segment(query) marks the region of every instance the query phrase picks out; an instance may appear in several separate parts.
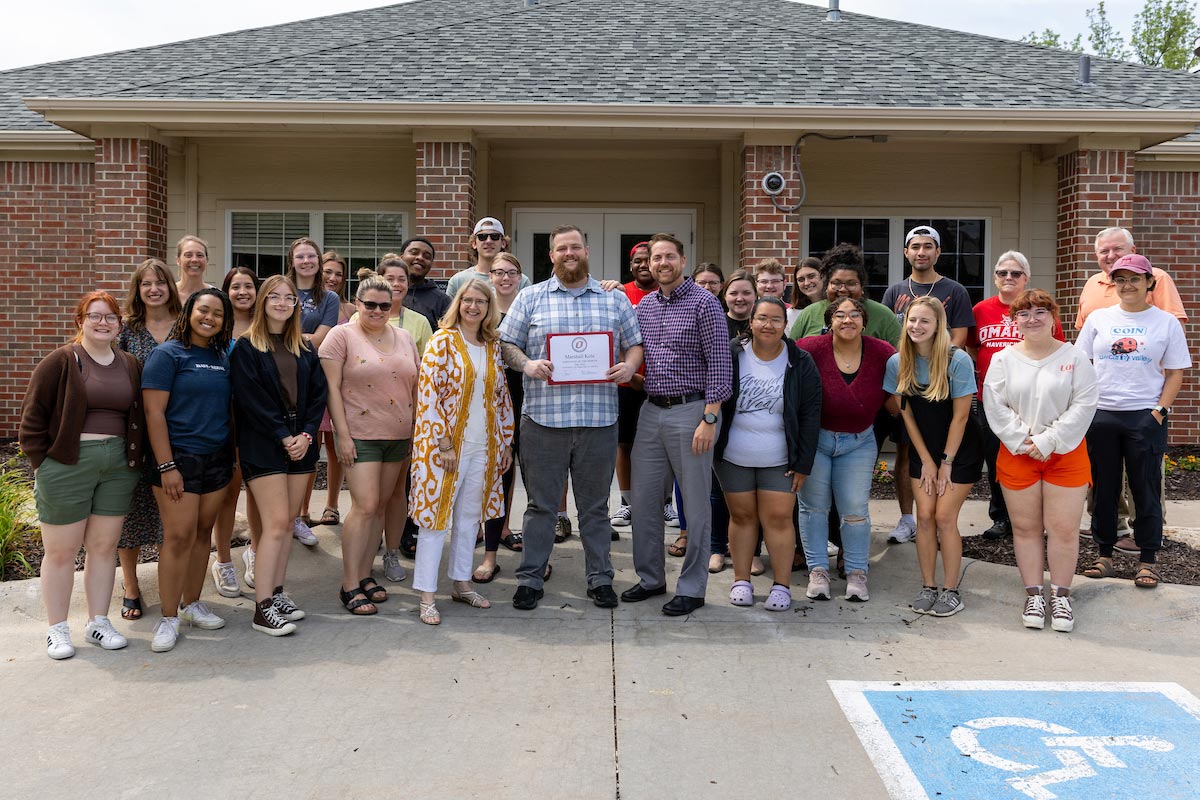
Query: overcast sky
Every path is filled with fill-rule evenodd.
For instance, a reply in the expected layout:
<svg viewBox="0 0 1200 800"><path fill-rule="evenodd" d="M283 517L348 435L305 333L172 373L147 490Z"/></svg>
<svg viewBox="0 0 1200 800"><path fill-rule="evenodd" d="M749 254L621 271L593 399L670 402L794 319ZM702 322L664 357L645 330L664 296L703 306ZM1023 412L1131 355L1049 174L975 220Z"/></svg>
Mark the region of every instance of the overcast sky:
<svg viewBox="0 0 1200 800"><path fill-rule="evenodd" d="M229 0L205 0L199 3L120 0L4 0L4 28L9 34L0 53L0 70L211 35L219 33L386 5L378 0ZM1097 5L1094 0L872 0L841 0L842 10L1015 39L1033 30L1051 27L1070 38L1086 29L1085 9ZM1143 0L1106 0L1109 17L1116 28L1127 37L1134 16Z"/></svg>

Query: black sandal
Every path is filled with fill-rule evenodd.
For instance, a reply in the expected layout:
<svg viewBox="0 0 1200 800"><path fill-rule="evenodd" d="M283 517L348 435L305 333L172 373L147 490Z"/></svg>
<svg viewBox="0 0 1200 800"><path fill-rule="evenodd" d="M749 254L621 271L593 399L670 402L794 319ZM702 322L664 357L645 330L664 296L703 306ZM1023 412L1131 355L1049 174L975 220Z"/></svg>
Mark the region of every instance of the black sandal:
<svg viewBox="0 0 1200 800"><path fill-rule="evenodd" d="M128 597L123 597L121 615L123 619L131 621L141 619L143 615L143 611L140 598L140 596L132 598Z"/></svg>
<svg viewBox="0 0 1200 800"><path fill-rule="evenodd" d="M499 540L501 545L514 552L521 552L523 549L523 534L520 532L511 532L507 537L501 536Z"/></svg>
<svg viewBox="0 0 1200 800"><path fill-rule="evenodd" d="M345 608L353 615L360 616L373 615L378 613L378 609L374 607L374 604L365 594L362 589L355 589L349 592L343 589L339 589L339 597ZM360 610L367 606L372 606L371 610Z"/></svg>
<svg viewBox="0 0 1200 800"><path fill-rule="evenodd" d="M416 535L410 535L407 527L402 534L399 550L406 557L411 559L415 557L417 546L417 540Z"/></svg>
<svg viewBox="0 0 1200 800"><path fill-rule="evenodd" d="M377 604L387 601L388 597L386 589L380 585L373 577L368 577L361 580L359 584L360 588L369 599L371 603ZM375 584L369 587L368 583Z"/></svg>

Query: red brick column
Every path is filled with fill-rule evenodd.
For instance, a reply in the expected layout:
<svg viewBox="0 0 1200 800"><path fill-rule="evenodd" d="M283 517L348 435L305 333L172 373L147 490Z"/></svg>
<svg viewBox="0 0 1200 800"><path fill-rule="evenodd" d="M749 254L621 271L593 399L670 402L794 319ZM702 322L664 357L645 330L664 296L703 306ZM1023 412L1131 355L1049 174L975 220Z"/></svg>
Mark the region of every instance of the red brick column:
<svg viewBox="0 0 1200 800"><path fill-rule="evenodd" d="M1078 310L1078 299L1088 278L1097 270L1094 243L1096 233L1103 228L1114 226L1131 227L1133 219L1133 196L1134 154L1128 151L1116 150L1081 150L1058 157L1058 219L1056 299L1061 307L1069 339L1074 337L1073 321Z"/></svg>
<svg viewBox="0 0 1200 800"><path fill-rule="evenodd" d="M1184 326L1194 363L1200 366L1200 267L1197 260L1200 253L1200 173L1192 171L1157 172L1140 171L1136 173L1133 201L1133 231L1138 251L1147 257L1153 265L1167 271L1175 282L1189 317ZM1170 431L1172 444L1195 444L1200 438L1200 385L1196 366L1185 375L1184 384L1173 408Z"/></svg>
<svg viewBox="0 0 1200 800"><path fill-rule="evenodd" d="M787 265L793 265L799 256L800 236L800 216L784 214L776 208L761 187L762 176L772 171L781 171L788 180L788 188L779 198L781 205L788 206L796 202L796 178L792 171L792 149L790 145L746 145L742 152L742 164L738 242L738 267L750 269L762 258L775 258Z"/></svg>
<svg viewBox="0 0 1200 800"><path fill-rule="evenodd" d="M147 257L167 258L167 150L164 144L146 139L111 138L97 140L95 166L95 275L90 287L109 290L122 297L132 269Z"/></svg>
<svg viewBox="0 0 1200 800"><path fill-rule="evenodd" d="M33 368L48 352L65 343L75 330L72 320L75 302L90 285L93 253L93 166L89 163L0 162L0 272L10 277L4 300L0 302L0 353L4 354L0 383L0 438L16 437L19 421L19 409Z"/></svg>
<svg viewBox="0 0 1200 800"><path fill-rule="evenodd" d="M475 186L476 148L469 142L417 142L416 147L416 235L430 239L436 250L435 266L429 277L442 278L450 276L472 264L468 243L469 236L475 220Z"/></svg>

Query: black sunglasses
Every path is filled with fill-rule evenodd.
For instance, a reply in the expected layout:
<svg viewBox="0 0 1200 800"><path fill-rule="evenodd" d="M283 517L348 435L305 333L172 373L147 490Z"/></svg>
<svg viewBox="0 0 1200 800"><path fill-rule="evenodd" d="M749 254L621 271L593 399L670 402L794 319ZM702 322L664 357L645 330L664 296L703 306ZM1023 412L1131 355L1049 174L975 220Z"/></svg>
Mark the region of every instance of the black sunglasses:
<svg viewBox="0 0 1200 800"><path fill-rule="evenodd" d="M485 241L489 240L494 241L500 241L503 237L503 235L497 232L482 232L475 235L478 241Z"/></svg>
<svg viewBox="0 0 1200 800"><path fill-rule="evenodd" d="M367 311L373 311L377 309L386 312L391 310L393 303L389 301L379 302L373 301L359 300Z"/></svg>

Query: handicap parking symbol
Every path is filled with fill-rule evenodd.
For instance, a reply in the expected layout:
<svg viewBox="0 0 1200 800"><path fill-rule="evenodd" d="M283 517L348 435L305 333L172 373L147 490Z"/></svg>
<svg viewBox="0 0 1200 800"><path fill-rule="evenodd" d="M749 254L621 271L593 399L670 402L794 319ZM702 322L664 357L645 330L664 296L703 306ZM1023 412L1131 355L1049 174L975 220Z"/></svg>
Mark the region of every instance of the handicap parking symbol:
<svg viewBox="0 0 1200 800"><path fill-rule="evenodd" d="M978 681L912 682L907 683L830 681L831 688L894 800L933 800L937 798L1005 800L1059 800L1149 797L1157 800L1200 799L1200 701L1175 683L1061 683Z"/></svg>

